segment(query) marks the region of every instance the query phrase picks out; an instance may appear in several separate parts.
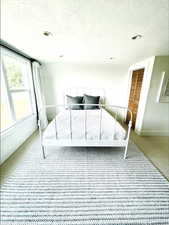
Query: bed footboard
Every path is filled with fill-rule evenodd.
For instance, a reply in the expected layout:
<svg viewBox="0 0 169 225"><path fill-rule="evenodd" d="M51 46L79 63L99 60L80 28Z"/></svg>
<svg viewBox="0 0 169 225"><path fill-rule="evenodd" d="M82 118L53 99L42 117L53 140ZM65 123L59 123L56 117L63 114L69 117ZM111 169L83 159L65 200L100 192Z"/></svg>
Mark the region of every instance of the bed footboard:
<svg viewBox="0 0 169 225"><path fill-rule="evenodd" d="M69 114L69 127L68 125L67 129L69 132L69 139L65 141L60 141L58 137L58 130L57 125L56 116L54 117L55 125L55 136L54 140L48 141L44 140L42 124L40 120L38 122L39 132L40 136L40 140L43 158L45 159L46 155L45 152L45 148L50 145L51 146L70 146L75 147L79 146L94 147L123 147L125 148L124 153L124 157L122 158L126 159L127 155L128 146L129 142L132 123L132 113L130 109L126 107L110 105L102 104L72 104L70 105L46 105L45 108L48 109L56 109L54 110L61 108L67 109ZM76 106L74 105L79 105L83 106L85 105L92 106L96 106L100 109L99 112L99 133L98 137L99 137L97 141L93 140L88 140L87 133L88 128L87 125L87 110L83 110L84 112L84 139L81 141L74 140L73 136L72 121L72 106ZM106 141L102 139L102 119L103 109L110 112L110 109L112 109L111 114L113 114L114 121L114 125L116 128L118 121L118 114L119 110L123 110L123 115L121 115L121 117L124 123L128 113L131 115L127 117L131 119L130 120L128 124L128 128L126 132L126 136L125 139L121 140L116 140L112 137L112 141Z"/></svg>

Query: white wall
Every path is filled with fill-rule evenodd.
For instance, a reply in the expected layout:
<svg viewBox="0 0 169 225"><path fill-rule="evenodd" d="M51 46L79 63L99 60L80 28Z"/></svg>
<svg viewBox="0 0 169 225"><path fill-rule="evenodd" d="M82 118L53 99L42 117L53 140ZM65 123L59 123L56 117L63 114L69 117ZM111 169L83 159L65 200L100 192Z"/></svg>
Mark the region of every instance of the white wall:
<svg viewBox="0 0 169 225"><path fill-rule="evenodd" d="M147 100L147 102L144 117L141 134L146 135L169 135L169 103L161 103L157 102L157 96L163 71L166 71L167 74L169 74L169 56L157 56L156 58L155 56L155 61L152 74L149 92Z"/></svg>
<svg viewBox="0 0 169 225"><path fill-rule="evenodd" d="M106 91L107 102L115 105L126 106L127 104L127 95L128 73L128 66L122 66L110 64L80 64L58 63L46 63L41 65L41 74L43 78L45 95L46 100L46 104L54 104L58 103L63 104L63 89L70 87L79 87L104 88Z"/></svg>

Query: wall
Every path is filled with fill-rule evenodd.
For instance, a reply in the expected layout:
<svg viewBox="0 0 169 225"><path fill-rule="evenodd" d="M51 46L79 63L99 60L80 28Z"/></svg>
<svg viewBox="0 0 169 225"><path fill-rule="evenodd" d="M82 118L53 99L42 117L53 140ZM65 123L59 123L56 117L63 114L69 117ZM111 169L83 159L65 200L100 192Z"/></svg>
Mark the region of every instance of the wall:
<svg viewBox="0 0 169 225"><path fill-rule="evenodd" d="M169 73L169 56L157 56L156 58L155 56L155 61L152 74L149 92L145 111L141 134L144 135L169 135L169 103L161 103L157 102L157 96L161 79L162 73L164 70L168 75Z"/></svg>
<svg viewBox="0 0 169 225"><path fill-rule="evenodd" d="M45 96L46 100L46 104L54 104L58 103L63 104L63 89L70 87L77 87L100 88L105 88L106 94L107 102L111 104L123 106L127 106L127 95L128 73L128 66L124 66L114 65L109 63L101 64L89 64L83 63L85 64L53 63L46 63L41 65L41 74L43 78Z"/></svg>

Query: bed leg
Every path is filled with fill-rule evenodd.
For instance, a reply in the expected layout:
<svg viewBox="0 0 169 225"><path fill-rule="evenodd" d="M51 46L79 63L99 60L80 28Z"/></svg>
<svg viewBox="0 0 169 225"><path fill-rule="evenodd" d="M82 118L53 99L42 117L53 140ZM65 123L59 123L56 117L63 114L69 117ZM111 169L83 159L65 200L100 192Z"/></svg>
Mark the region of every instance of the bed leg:
<svg viewBox="0 0 169 225"><path fill-rule="evenodd" d="M127 157L128 144L128 142L126 146L125 145L125 150L123 159L126 159Z"/></svg>
<svg viewBox="0 0 169 225"><path fill-rule="evenodd" d="M126 141L127 141L126 144L125 148L124 159L128 158L127 157L128 144L129 142L130 133L132 125L132 121L130 119L128 126L128 131Z"/></svg>
<svg viewBox="0 0 169 225"><path fill-rule="evenodd" d="M42 147L43 159L45 159L46 158L45 153L45 148L42 144L41 148Z"/></svg>

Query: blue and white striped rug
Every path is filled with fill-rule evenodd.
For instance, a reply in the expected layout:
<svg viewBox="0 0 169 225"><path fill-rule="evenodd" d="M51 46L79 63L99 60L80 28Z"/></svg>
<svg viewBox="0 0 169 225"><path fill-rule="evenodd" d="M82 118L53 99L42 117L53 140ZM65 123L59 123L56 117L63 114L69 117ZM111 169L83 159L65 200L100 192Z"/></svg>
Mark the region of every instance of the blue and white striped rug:
<svg viewBox="0 0 169 225"><path fill-rule="evenodd" d="M123 160L123 151L118 149L104 148L68 148L48 149L47 157L44 161L41 157L40 149L32 149L15 171L11 175L2 186L1 191L1 225L84 225L149 225L158 225L169 224L169 184L137 148L134 144L130 144L129 149L129 159Z"/></svg>

